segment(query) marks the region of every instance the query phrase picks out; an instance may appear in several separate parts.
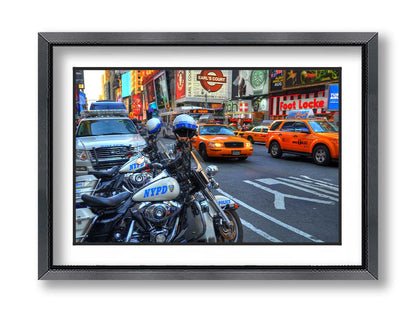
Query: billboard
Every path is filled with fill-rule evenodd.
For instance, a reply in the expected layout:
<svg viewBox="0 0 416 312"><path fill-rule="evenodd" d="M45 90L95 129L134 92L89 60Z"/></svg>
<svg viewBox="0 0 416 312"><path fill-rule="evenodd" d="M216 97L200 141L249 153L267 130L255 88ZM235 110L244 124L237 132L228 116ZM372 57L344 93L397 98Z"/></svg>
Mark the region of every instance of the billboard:
<svg viewBox="0 0 416 312"><path fill-rule="evenodd" d="M336 80L340 80L340 70L334 69L315 70L299 69L291 69L286 71L285 87L288 88L318 84L327 83Z"/></svg>
<svg viewBox="0 0 416 312"><path fill-rule="evenodd" d="M164 70L162 73L157 76L154 80L156 101L158 109L160 109L169 108L170 104L169 103L169 98L167 84L166 73Z"/></svg>
<svg viewBox="0 0 416 312"><path fill-rule="evenodd" d="M204 100L206 95L208 101L222 100L227 99L231 97L231 88L232 70L218 70L210 69L208 70L190 70L186 71L186 89L185 94L187 98L196 98L202 101Z"/></svg>
<svg viewBox="0 0 416 312"><path fill-rule="evenodd" d="M332 84L334 85L329 85L328 100L328 110L339 110L339 85L337 84Z"/></svg>
<svg viewBox="0 0 416 312"><path fill-rule="evenodd" d="M270 70L270 92L282 91L284 89L285 85L285 70Z"/></svg>
<svg viewBox="0 0 416 312"><path fill-rule="evenodd" d="M131 72L129 71L127 72L122 74L121 77L122 87L121 85L122 93L122 98L127 97L131 95Z"/></svg>
<svg viewBox="0 0 416 312"><path fill-rule="evenodd" d="M176 73L176 80L175 78L176 86L176 99L180 99L184 97L185 97L186 91L186 77L185 70L177 70Z"/></svg>
<svg viewBox="0 0 416 312"><path fill-rule="evenodd" d="M156 97L155 99L154 81L152 80L146 84L144 89L145 91L145 102L147 106L149 104L155 102Z"/></svg>
<svg viewBox="0 0 416 312"><path fill-rule="evenodd" d="M239 70L239 74L238 78L236 82L238 86L237 97L243 97L257 95L263 95L269 93L269 70Z"/></svg>

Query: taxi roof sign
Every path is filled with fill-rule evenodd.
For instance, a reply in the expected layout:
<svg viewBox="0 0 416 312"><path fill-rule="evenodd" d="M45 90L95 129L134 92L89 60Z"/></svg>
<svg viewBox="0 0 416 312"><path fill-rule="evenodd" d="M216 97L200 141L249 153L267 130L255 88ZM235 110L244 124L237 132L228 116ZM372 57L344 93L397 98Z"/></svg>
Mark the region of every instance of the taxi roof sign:
<svg viewBox="0 0 416 312"><path fill-rule="evenodd" d="M301 119L314 118L315 116L312 109L308 110L293 110L287 113L286 119Z"/></svg>

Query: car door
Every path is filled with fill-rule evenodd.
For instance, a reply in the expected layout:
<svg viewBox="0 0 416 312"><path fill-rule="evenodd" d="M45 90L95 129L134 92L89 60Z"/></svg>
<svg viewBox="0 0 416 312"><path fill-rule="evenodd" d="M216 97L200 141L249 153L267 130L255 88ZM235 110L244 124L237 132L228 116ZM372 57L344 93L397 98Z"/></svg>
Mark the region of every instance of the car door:
<svg viewBox="0 0 416 312"><path fill-rule="evenodd" d="M297 151L302 152L308 152L311 142L311 132L308 126L305 122L301 121L303 122L296 122L294 126L294 130L295 132L292 137L293 138L292 143L294 147Z"/></svg>
<svg viewBox="0 0 416 312"><path fill-rule="evenodd" d="M281 127L279 131L278 130L277 135L280 139L281 150L292 150L292 143L294 131L294 126L295 122L293 121L286 121Z"/></svg>
<svg viewBox="0 0 416 312"><path fill-rule="evenodd" d="M263 127L262 126L261 131L259 134L259 141L261 142L265 142L267 138L268 129L267 127Z"/></svg>
<svg viewBox="0 0 416 312"><path fill-rule="evenodd" d="M261 132L261 127L254 127L256 128L252 129L252 133L250 135L252 136L253 140L253 141L258 142L260 138Z"/></svg>

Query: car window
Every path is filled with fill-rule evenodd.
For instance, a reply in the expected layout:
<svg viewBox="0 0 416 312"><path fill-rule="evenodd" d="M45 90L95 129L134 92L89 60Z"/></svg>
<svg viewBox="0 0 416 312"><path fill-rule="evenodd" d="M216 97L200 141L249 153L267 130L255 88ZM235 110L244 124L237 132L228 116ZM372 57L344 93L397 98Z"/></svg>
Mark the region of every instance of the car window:
<svg viewBox="0 0 416 312"><path fill-rule="evenodd" d="M230 130L229 127L225 126L215 125L209 125L205 126L200 126L199 129L199 135L234 135L233 131Z"/></svg>
<svg viewBox="0 0 416 312"><path fill-rule="evenodd" d="M307 126L304 122L296 122L294 128L295 126L295 132L310 132L309 128Z"/></svg>
<svg viewBox="0 0 416 312"><path fill-rule="evenodd" d="M334 133L338 132L338 128L334 125L333 124L323 120L321 121L310 121L309 124L315 133Z"/></svg>
<svg viewBox="0 0 416 312"><path fill-rule="evenodd" d="M123 134L138 134L137 130L132 121L128 119L101 119L97 120L85 120L80 123L77 133L77 137L90 136L106 135Z"/></svg>
<svg viewBox="0 0 416 312"><path fill-rule="evenodd" d="M268 132L268 128L264 127L263 129L262 127L262 131L263 133L267 133Z"/></svg>
<svg viewBox="0 0 416 312"><path fill-rule="evenodd" d="M279 126L280 126L282 122L280 121L276 122L274 122L270 128L271 131L276 130L277 130Z"/></svg>
<svg viewBox="0 0 416 312"><path fill-rule="evenodd" d="M260 132L261 130L261 128L259 127L255 127L257 128L252 129L252 132Z"/></svg>
<svg viewBox="0 0 416 312"><path fill-rule="evenodd" d="M280 131L293 132L294 130L294 122L285 122L280 129Z"/></svg>

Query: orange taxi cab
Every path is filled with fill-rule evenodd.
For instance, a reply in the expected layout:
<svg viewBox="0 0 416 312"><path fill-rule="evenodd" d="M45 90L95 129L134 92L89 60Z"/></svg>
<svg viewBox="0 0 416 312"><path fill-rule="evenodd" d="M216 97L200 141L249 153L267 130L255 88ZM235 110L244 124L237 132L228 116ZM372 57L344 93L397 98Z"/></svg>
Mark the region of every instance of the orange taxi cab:
<svg viewBox="0 0 416 312"><path fill-rule="evenodd" d="M261 142L265 143L267 138L268 128L270 127L264 126L258 126L248 131L243 132L243 137L250 141L252 143L257 142Z"/></svg>
<svg viewBox="0 0 416 312"><path fill-rule="evenodd" d="M276 120L271 126L268 133L266 141L266 146L272 157L279 158L285 153L304 155L312 156L314 162L319 165L328 165L334 159L339 159L339 137L338 128L334 125L323 119L312 118L310 119L296 119Z"/></svg>
<svg viewBox="0 0 416 312"><path fill-rule="evenodd" d="M197 135L193 137L191 141L194 148L199 151L201 156L204 160L208 160L211 157L217 157L238 158L243 161L253 154L253 147L249 141L234 134L232 130L227 125L217 124L198 124Z"/></svg>

